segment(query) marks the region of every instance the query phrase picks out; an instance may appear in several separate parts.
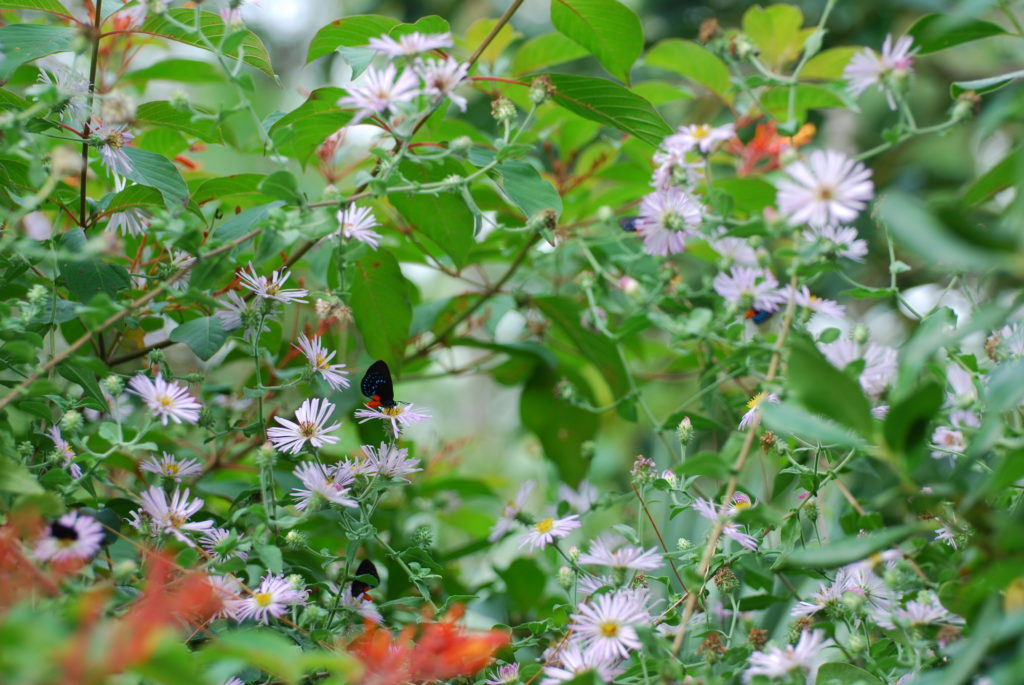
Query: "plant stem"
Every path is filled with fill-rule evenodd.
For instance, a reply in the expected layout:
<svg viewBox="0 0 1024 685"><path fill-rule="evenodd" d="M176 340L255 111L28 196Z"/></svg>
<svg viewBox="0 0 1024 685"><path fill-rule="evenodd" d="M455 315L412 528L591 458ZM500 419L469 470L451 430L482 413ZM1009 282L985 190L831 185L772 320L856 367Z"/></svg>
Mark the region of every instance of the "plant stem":
<svg viewBox="0 0 1024 685"><path fill-rule="evenodd" d="M96 82L100 34L100 28L102 24L102 16L101 12L102 0L96 0L94 14L93 31L91 36L92 46L88 92L88 97L90 108L90 116L86 117L83 127L82 136L82 149L81 154L82 158L80 180L80 196L79 225L84 227L86 223L87 191L87 179L89 155L89 145L88 141Z"/></svg>

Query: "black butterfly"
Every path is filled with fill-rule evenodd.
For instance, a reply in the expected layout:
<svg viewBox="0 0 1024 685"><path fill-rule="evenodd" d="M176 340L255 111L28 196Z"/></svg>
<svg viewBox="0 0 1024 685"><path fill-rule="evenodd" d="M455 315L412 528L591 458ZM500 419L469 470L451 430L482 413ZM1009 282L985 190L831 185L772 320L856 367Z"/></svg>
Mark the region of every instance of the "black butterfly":
<svg viewBox="0 0 1024 685"><path fill-rule="evenodd" d="M745 313L745 318L753 320L754 323L760 325L769 319L773 314L773 312L766 310L751 308Z"/></svg>
<svg viewBox="0 0 1024 685"><path fill-rule="evenodd" d="M371 576L378 582L372 586L364 582L357 579L353 580L351 584L351 593L352 597L357 598L363 595L372 587L376 587L380 580L380 576L371 560L367 559L361 562L356 572L356 576Z"/></svg>
<svg viewBox="0 0 1024 685"><path fill-rule="evenodd" d="M53 521L50 526L50 532L53 537L59 540L69 540L73 541L78 540L79 536L78 531L73 527L62 524L58 521Z"/></svg>
<svg viewBox="0 0 1024 685"><path fill-rule="evenodd" d="M371 408L381 407L391 408L396 406L394 395L391 375L387 363L382 360L377 360L369 367L362 378L360 386L362 393L371 400L365 404Z"/></svg>
<svg viewBox="0 0 1024 685"><path fill-rule="evenodd" d="M619 224L623 231L630 232L637 232L638 229L637 224L639 217L635 216L627 216L619 218Z"/></svg>

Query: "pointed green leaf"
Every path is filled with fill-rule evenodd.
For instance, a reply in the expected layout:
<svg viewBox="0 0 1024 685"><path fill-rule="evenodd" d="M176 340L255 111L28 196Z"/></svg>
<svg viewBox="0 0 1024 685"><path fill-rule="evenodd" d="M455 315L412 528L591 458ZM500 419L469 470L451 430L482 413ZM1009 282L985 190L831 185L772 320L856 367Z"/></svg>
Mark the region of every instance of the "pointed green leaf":
<svg viewBox="0 0 1024 685"><path fill-rule="evenodd" d="M886 549L901 542L908 537L928 529L925 524L897 526L862 536L847 537L824 546L799 548L783 556L772 566L773 570L785 568L834 568L864 559L875 553Z"/></svg>
<svg viewBox="0 0 1024 685"><path fill-rule="evenodd" d="M187 203L189 195L187 186L180 173L171 161L162 155L132 147L124 147L123 150L131 161L132 169L130 173L126 174L127 178L141 185L154 188L160 192L163 197L165 205L173 211L182 209Z"/></svg>
<svg viewBox="0 0 1024 685"><path fill-rule="evenodd" d="M830 662L821 665L816 676L815 685L883 685L882 681L869 672L851 664L843 662Z"/></svg>
<svg viewBox="0 0 1024 685"><path fill-rule="evenodd" d="M534 217L537 213L552 209L557 216L561 216L562 206L561 198L555 188L529 163L521 160L509 160L495 167L500 175L500 184L507 197L522 211L527 219Z"/></svg>
<svg viewBox="0 0 1024 685"><path fill-rule="evenodd" d="M0 0L0 9L13 9L36 10L69 17L74 16L61 3L56 0Z"/></svg>
<svg viewBox="0 0 1024 685"><path fill-rule="evenodd" d="M307 55L306 63L332 52L341 46L354 47L365 46L371 38L383 35L400 22L389 17L376 15L356 15L336 20L321 28L312 39Z"/></svg>
<svg viewBox="0 0 1024 685"><path fill-rule="evenodd" d="M765 8L755 4L744 13L742 21L743 32L753 41L760 51L759 57L770 69L779 70L787 63L795 60L801 54L806 37L813 29L802 29L803 15L798 7L787 4L775 4Z"/></svg>
<svg viewBox="0 0 1024 685"><path fill-rule="evenodd" d="M458 195L446 192L437 194L389 194L389 200L414 229L422 233L451 257L457 268L463 267L474 244L474 218L472 212ZM440 181L451 175L464 175L465 171L457 162L447 160L442 164L428 166L407 161L401 165L401 173L413 182L424 183Z"/></svg>
<svg viewBox="0 0 1024 685"><path fill-rule="evenodd" d="M732 101L730 74L724 62L706 49L696 43L679 39L667 39L661 41L649 50L645 58L645 64L669 70L701 85L727 103Z"/></svg>
<svg viewBox="0 0 1024 685"><path fill-rule="evenodd" d="M206 44L195 35L194 31L187 31L178 25L194 26L196 13L191 9L179 8L166 11L176 24L158 14L150 13L144 24L133 31L162 37L201 49L208 49ZM272 77L275 76L271 65L269 56L261 40L253 33L247 29L241 29L242 39L239 45L225 50L226 56L236 60L241 47L243 51L242 61ZM219 15L205 11L199 13L200 21L200 30L212 45L220 45L226 30L225 24Z"/></svg>
<svg viewBox="0 0 1024 685"><path fill-rule="evenodd" d="M551 22L558 31L588 50L614 76L628 84L632 66L642 53L644 41L641 23L633 11L616 0L552 0L550 7Z"/></svg>
<svg viewBox="0 0 1024 685"><path fill-rule="evenodd" d="M394 373L398 373L404 358L409 328L412 318L412 308L408 295L408 285L394 257L384 249L368 252L361 258L348 265L346 282L351 283L351 292L348 303L352 308L354 320L363 338L363 342L370 357L386 360Z"/></svg>
<svg viewBox="0 0 1024 685"><path fill-rule="evenodd" d="M555 372L545 364L537 364L531 377L523 388L520 398L519 409L521 422L537 436L543 447L545 456L555 464L560 478L575 487L586 474L590 464L581 457L581 447L584 442L593 438L599 426L599 416L592 412L588 412L558 398L555 391L555 385L559 379Z"/></svg>
<svg viewBox="0 0 1024 685"><path fill-rule="evenodd" d="M76 35L75 28L64 26L50 26L38 24L13 24L0 27L0 77L0 81L7 81L18 67L25 63L53 53L69 51Z"/></svg>
<svg viewBox="0 0 1024 685"><path fill-rule="evenodd" d="M587 50L574 41L559 33L547 33L530 39L519 46L513 59L512 74L520 75L539 70L554 65L578 59L587 55Z"/></svg>
<svg viewBox="0 0 1024 685"><path fill-rule="evenodd" d="M958 18L946 14L934 13L920 18L908 31L908 35L912 36L920 54L927 54L965 43L997 35L1005 35L1006 31L998 25L978 19Z"/></svg>
<svg viewBox="0 0 1024 685"><path fill-rule="evenodd" d="M136 116L136 123L142 127L155 127L170 128L183 132L188 136L212 143L219 143L223 141L217 125L214 121L205 119L193 121L191 112L178 110L169 101L151 101L138 106Z"/></svg>
<svg viewBox="0 0 1024 685"><path fill-rule="evenodd" d="M831 364L822 354L810 339L802 335L792 335L788 346L790 350L788 376L792 389L806 407L856 431L862 435L868 436L874 431L870 405L857 382Z"/></svg>
<svg viewBox="0 0 1024 685"><path fill-rule="evenodd" d="M586 119L614 128L634 136L656 148L664 137L672 133L672 129L650 103L621 85L605 79L559 74L550 74L550 78L556 89L553 99L560 106Z"/></svg>
<svg viewBox="0 0 1024 685"><path fill-rule="evenodd" d="M249 173L244 173L207 179L197 186L192 194L192 199L196 204L200 205L215 199L222 200L229 197L246 196L261 198L266 197L258 188L265 177L261 174Z"/></svg>
<svg viewBox="0 0 1024 685"><path fill-rule="evenodd" d="M346 91L339 88L327 87L314 90L302 105L281 117L270 129L269 133L279 151L305 164L316 149L329 136L348 123L352 117L352 111L343 109L337 105L338 99L346 95Z"/></svg>
<svg viewBox="0 0 1024 685"><path fill-rule="evenodd" d="M229 334L224 330L221 320L214 316L206 316L191 320L174 328L169 336L172 341L184 343L203 361L209 360L222 346Z"/></svg>
<svg viewBox="0 0 1024 685"><path fill-rule="evenodd" d="M84 304L89 302L96 294L106 293L113 301L119 291L131 287L131 277L125 268L116 264L109 264L97 257L62 258L58 264L62 276L73 298ZM83 255L86 251L86 239L82 227L77 227L62 234L60 238L61 251L69 255Z"/></svg>

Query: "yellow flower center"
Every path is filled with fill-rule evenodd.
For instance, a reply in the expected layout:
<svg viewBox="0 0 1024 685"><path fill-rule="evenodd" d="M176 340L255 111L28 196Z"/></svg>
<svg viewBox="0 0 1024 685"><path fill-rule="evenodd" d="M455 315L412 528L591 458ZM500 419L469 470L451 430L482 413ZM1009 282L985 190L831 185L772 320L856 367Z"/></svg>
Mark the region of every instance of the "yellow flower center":
<svg viewBox="0 0 1024 685"><path fill-rule="evenodd" d="M750 502L746 500L736 500L734 503L734 508L737 510L745 509L751 506Z"/></svg>
<svg viewBox="0 0 1024 685"><path fill-rule="evenodd" d="M830 187L826 186L819 186L816 191L815 195L818 200L825 202L831 201L834 197L834 189Z"/></svg>
<svg viewBox="0 0 1024 685"><path fill-rule="evenodd" d="M700 140L705 138L709 136L711 132L711 128L708 124L703 124L695 127L692 134L693 138Z"/></svg>
<svg viewBox="0 0 1024 685"><path fill-rule="evenodd" d="M544 534L548 533L552 531L554 527L554 518L547 518L537 523L535 527L538 532Z"/></svg>
<svg viewBox="0 0 1024 685"><path fill-rule="evenodd" d="M747 402L746 406L748 410L752 410L757 407L764 398L766 393L764 392L760 392L754 396Z"/></svg>
<svg viewBox="0 0 1024 685"><path fill-rule="evenodd" d="M258 606L263 607L267 607L271 605L273 601L273 594L266 592L258 592L253 594L253 599Z"/></svg>
<svg viewBox="0 0 1024 685"><path fill-rule="evenodd" d="M314 366L319 369L326 370L328 369L328 363L323 354L317 354L315 359Z"/></svg>
<svg viewBox="0 0 1024 685"><path fill-rule="evenodd" d="M281 290L281 288L278 284L274 283L268 283L265 288L265 292L269 295L274 295L278 294Z"/></svg>
<svg viewBox="0 0 1024 685"><path fill-rule="evenodd" d="M185 523L186 519L179 515L171 512L168 516L168 522L172 528L179 528Z"/></svg>
<svg viewBox="0 0 1024 685"><path fill-rule="evenodd" d="M169 407L174 404L174 400L170 395L165 394L157 396L157 400L158 404L162 407Z"/></svg>
<svg viewBox="0 0 1024 685"><path fill-rule="evenodd" d="M616 622L610 621L606 621L600 624L600 632L603 637L609 638L613 638L617 636L619 632L619 626Z"/></svg>
<svg viewBox="0 0 1024 685"><path fill-rule="evenodd" d="M387 415L391 417L395 417L401 415L403 412L402 406L397 404L393 407L382 407L382 411Z"/></svg>
<svg viewBox="0 0 1024 685"><path fill-rule="evenodd" d="M307 438L311 438L317 434L317 428L316 424L308 422L301 422L299 425L299 433L302 437Z"/></svg>
<svg viewBox="0 0 1024 685"><path fill-rule="evenodd" d="M179 465L174 462L167 462L164 467L165 472L169 475L176 475L179 473L180 469Z"/></svg>
<svg viewBox="0 0 1024 685"><path fill-rule="evenodd" d="M118 131L113 131L107 135L104 141L108 146L116 148L121 148L124 143L122 133Z"/></svg>

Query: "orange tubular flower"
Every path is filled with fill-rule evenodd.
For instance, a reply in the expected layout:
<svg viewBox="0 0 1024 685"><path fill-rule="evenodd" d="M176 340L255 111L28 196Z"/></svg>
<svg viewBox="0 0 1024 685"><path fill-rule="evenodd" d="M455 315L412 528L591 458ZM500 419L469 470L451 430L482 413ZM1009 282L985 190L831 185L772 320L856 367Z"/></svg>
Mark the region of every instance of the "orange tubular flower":
<svg viewBox="0 0 1024 685"><path fill-rule="evenodd" d="M737 155L742 161L738 174L742 176L748 176L754 173L763 173L778 168L780 155L788 149L795 148L808 144L813 138L817 129L813 123L805 123L793 137L787 137L779 135L773 122L757 123L754 136L746 145L738 138L731 139L726 149L729 153Z"/></svg>

